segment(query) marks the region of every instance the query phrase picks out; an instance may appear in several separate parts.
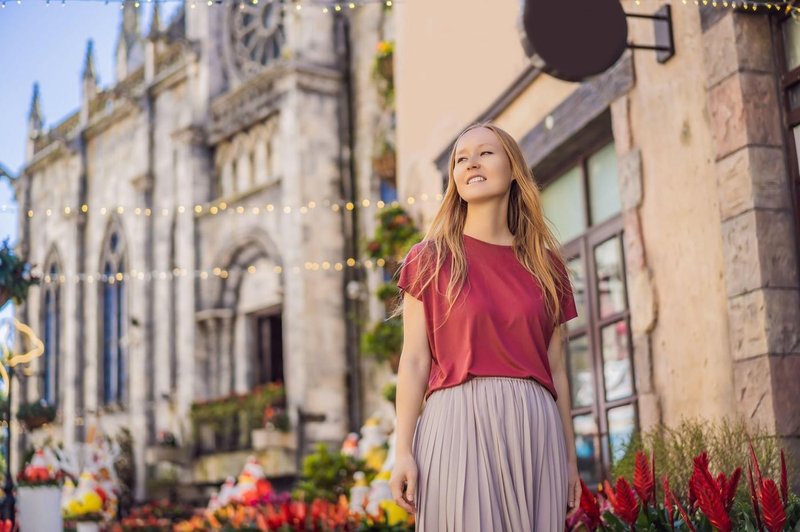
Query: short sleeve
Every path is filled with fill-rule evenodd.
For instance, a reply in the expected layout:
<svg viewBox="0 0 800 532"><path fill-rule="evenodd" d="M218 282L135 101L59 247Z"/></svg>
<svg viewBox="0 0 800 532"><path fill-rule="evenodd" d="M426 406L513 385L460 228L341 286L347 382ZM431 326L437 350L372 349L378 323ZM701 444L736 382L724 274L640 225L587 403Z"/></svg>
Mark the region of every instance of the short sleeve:
<svg viewBox="0 0 800 532"><path fill-rule="evenodd" d="M419 288L420 281L417 277L420 256L420 252L422 248L422 243L416 243L409 251L406 255L401 264L397 285L400 290L408 293L417 299L421 300L422 292Z"/></svg>
<svg viewBox="0 0 800 532"><path fill-rule="evenodd" d="M560 277L556 280L558 288L561 313L559 323L562 324L578 316L576 305L574 298L571 281L568 273L559 261L554 261Z"/></svg>

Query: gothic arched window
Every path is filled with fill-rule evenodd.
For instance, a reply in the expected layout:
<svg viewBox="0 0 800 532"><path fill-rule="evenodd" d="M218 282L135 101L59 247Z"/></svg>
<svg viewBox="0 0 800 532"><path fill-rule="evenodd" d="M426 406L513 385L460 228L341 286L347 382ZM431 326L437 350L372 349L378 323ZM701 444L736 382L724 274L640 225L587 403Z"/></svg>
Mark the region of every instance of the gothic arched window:
<svg viewBox="0 0 800 532"><path fill-rule="evenodd" d="M44 352L40 363L41 391L41 396L48 404L55 405L59 403L60 385L59 387L61 348L61 272L57 261L55 256L48 261L49 265L46 269L45 280L42 289L42 317Z"/></svg>
<svg viewBox="0 0 800 532"><path fill-rule="evenodd" d="M126 384L127 380L125 348L126 320L126 284L124 276L125 267L125 248L120 229L115 223L108 234L104 248L102 267L103 274L100 285L101 326L100 331L101 338L100 377L100 398L102 404L123 404L126 396Z"/></svg>

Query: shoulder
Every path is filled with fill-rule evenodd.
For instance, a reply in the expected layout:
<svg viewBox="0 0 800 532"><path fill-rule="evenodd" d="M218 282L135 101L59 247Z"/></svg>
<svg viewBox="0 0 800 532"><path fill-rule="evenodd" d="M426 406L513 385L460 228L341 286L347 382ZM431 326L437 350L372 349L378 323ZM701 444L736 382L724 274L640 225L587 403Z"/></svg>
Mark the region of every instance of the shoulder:
<svg viewBox="0 0 800 532"><path fill-rule="evenodd" d="M405 263L406 261L415 260L419 258L423 255L430 255L431 253L435 253L435 246L432 240L422 240L411 247L407 253L403 261Z"/></svg>

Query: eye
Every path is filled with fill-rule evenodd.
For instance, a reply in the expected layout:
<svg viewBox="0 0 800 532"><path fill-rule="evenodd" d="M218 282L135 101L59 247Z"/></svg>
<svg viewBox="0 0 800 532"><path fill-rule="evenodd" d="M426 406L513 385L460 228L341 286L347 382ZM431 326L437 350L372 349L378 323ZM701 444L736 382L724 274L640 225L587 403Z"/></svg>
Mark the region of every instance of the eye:
<svg viewBox="0 0 800 532"><path fill-rule="evenodd" d="M461 162L464 157L458 157L455 162L457 163ZM486 153L492 154L494 152L488 151L484 151L480 153L482 156L485 152Z"/></svg>

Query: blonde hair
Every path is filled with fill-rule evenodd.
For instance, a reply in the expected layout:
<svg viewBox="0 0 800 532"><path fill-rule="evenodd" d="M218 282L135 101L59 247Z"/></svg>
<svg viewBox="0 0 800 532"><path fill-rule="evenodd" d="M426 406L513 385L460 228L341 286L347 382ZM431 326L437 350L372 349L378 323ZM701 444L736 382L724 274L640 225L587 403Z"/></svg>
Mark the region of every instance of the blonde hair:
<svg viewBox="0 0 800 532"><path fill-rule="evenodd" d="M508 226L514 237L513 249L518 260L539 282L543 290L546 313L554 325L561 313L560 296L569 282L565 262L559 251L559 243L550 230L544 218L539 189L516 141L509 133L489 122L471 124L461 132L453 144L449 159L448 185L440 208L431 223L423 239L421 251L413 259L419 261L416 268L416 274L410 282L420 292L438 278L440 270L448 257L452 259L451 274L446 293L449 304L446 320L467 278L467 267L463 239L463 233L467 212L467 203L458 194L454 179L455 154L458 141L466 132L479 127L487 128L495 133L510 163L512 177L508 213ZM396 316L402 312L402 298L392 315Z"/></svg>

